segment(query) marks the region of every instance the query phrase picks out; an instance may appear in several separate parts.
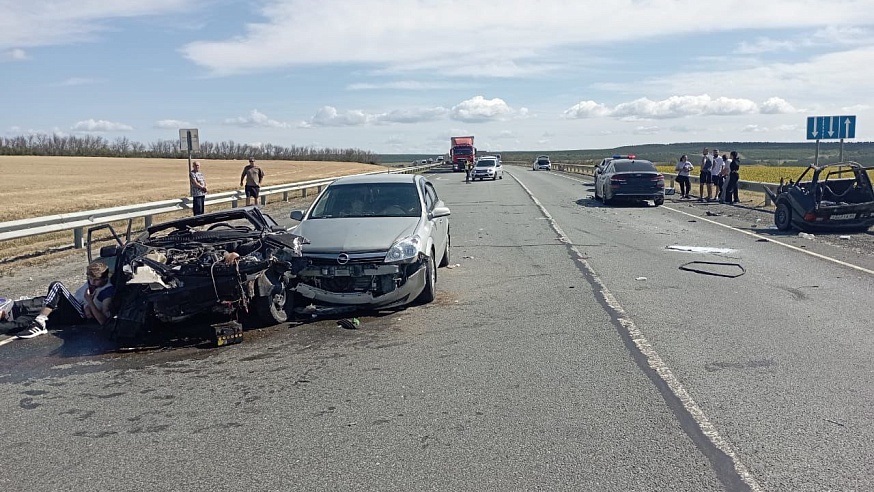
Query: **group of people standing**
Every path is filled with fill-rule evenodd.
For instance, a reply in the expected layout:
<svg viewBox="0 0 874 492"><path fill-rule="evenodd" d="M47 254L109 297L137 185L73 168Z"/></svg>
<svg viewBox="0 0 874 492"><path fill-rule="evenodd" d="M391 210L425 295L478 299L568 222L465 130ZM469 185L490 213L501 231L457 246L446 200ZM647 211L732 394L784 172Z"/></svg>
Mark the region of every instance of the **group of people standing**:
<svg viewBox="0 0 874 492"><path fill-rule="evenodd" d="M724 154L720 157L718 149L713 149L711 155L705 147L702 154L699 177L699 196L698 201L705 202L717 201L730 204L739 203L738 188L740 161L737 151L731 151L729 156ZM691 185L689 177L695 166L688 160L688 156L684 154L680 158L676 166L677 176L676 181L680 186L680 199L691 199ZM705 186L707 191L706 199L704 193Z"/></svg>
<svg viewBox="0 0 874 492"><path fill-rule="evenodd" d="M248 164L243 169L240 179L240 186L245 186L246 206L255 205L259 196L260 186L264 176L264 172L260 167L256 166L254 158L249 158ZM193 200L192 205L193 215L200 215L204 213L205 196L208 192L204 175L201 171L201 166L199 162L193 162L189 177L191 195Z"/></svg>

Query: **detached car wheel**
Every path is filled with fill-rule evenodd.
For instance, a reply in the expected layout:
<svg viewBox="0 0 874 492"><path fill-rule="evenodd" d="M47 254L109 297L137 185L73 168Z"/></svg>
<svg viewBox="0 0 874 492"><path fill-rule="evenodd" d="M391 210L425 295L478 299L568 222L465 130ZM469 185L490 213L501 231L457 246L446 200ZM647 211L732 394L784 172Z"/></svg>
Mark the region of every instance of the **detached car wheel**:
<svg viewBox="0 0 874 492"><path fill-rule="evenodd" d="M434 263L433 257L429 257L425 260L426 272L426 276L425 287L417 299L417 301L424 304L432 302L436 297L436 292L437 272Z"/></svg>
<svg viewBox="0 0 874 492"><path fill-rule="evenodd" d="M774 222L778 230L787 231L792 228L792 213L790 207L784 202L780 202L775 209Z"/></svg>
<svg viewBox="0 0 874 492"><path fill-rule="evenodd" d="M293 295L287 292L283 284L274 285L271 292L266 295L255 298L254 303L255 311L259 319L266 325L273 325L283 323L288 320L288 313L290 306L285 305L292 303Z"/></svg>

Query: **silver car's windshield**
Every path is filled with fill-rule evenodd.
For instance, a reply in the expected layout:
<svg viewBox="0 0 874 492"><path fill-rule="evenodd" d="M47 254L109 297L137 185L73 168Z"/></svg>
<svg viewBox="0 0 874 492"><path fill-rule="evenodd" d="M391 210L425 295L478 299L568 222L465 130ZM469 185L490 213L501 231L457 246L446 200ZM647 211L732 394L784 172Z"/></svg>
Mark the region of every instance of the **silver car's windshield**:
<svg viewBox="0 0 874 492"><path fill-rule="evenodd" d="M309 218L314 219L349 217L421 217L421 204L417 187L412 183L359 183L335 185L330 186L314 205Z"/></svg>

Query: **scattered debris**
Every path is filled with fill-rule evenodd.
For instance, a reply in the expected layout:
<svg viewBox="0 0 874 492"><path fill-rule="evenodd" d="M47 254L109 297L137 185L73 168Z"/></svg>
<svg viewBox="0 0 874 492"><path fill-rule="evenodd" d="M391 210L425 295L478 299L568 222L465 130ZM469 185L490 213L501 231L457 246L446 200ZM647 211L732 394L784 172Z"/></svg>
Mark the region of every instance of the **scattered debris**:
<svg viewBox="0 0 874 492"><path fill-rule="evenodd" d="M348 319L347 317L346 319L342 319L337 322L338 327L341 327L347 329L356 329L360 324L359 318L354 318Z"/></svg>
<svg viewBox="0 0 874 492"><path fill-rule="evenodd" d="M638 277L634 280L639 281L646 281L647 279L647 277L646 277L640 276L642 277Z"/></svg>
<svg viewBox="0 0 874 492"><path fill-rule="evenodd" d="M722 214L717 212L707 211L706 210L706 215L709 216L721 216Z"/></svg>
<svg viewBox="0 0 874 492"><path fill-rule="evenodd" d="M464 259L475 259L475 257L471 256L463 256Z"/></svg>
<svg viewBox="0 0 874 492"><path fill-rule="evenodd" d="M843 235L839 236L839 239L843 240L847 240L851 239L851 236L849 235Z"/></svg>
<svg viewBox="0 0 874 492"><path fill-rule="evenodd" d="M694 261L683 264L678 268L681 270L707 275L729 278L736 278L746 273L745 269L739 263L712 262L699 261ZM734 270L735 273L729 273ZM741 273L736 273L738 270Z"/></svg>
<svg viewBox="0 0 874 492"><path fill-rule="evenodd" d="M757 238L756 242L770 242L766 239L762 238L758 239Z"/></svg>
<svg viewBox="0 0 874 492"><path fill-rule="evenodd" d="M447 265L446 268L451 269L456 268L462 266L459 264L449 264L451 265Z"/></svg>
<svg viewBox="0 0 874 492"><path fill-rule="evenodd" d="M815 235L813 234L808 233L804 232L800 232L798 235L799 238L810 239L815 239Z"/></svg>
<svg viewBox="0 0 874 492"><path fill-rule="evenodd" d="M685 252L702 253L706 253L720 255L725 255L730 254L736 252L736 250L728 248L705 247L673 245L668 245L665 249Z"/></svg>
<svg viewBox="0 0 874 492"><path fill-rule="evenodd" d="M761 222L762 219L760 218L758 218L754 221L757 223Z"/></svg>

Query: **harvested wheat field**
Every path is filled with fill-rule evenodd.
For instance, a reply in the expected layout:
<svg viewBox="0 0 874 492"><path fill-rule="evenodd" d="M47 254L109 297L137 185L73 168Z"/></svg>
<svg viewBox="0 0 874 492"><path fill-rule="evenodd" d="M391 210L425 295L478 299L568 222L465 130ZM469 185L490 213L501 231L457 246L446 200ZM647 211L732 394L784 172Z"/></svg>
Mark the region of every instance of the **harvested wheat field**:
<svg viewBox="0 0 874 492"><path fill-rule="evenodd" d="M61 213L178 198L189 195L187 159L107 158L85 157L25 156L0 156L0 175L7 176L7 185L2 193L2 221L6 221ZM255 163L266 173L262 186L267 186L386 169L382 166L344 162L259 160ZM210 194L240 189L240 175L247 162L243 160L213 160L195 159L200 163Z"/></svg>

